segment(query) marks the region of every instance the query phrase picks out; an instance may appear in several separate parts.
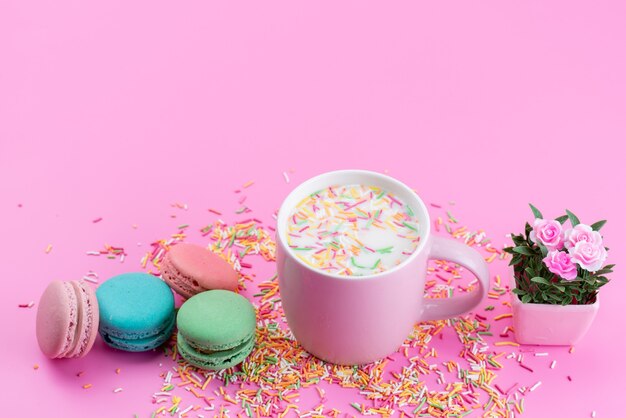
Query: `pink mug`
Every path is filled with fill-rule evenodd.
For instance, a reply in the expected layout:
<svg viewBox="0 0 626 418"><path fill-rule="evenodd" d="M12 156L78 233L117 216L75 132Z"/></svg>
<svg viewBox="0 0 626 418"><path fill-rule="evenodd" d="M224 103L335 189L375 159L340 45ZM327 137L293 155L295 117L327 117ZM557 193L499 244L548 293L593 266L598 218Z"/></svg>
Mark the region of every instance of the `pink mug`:
<svg viewBox="0 0 626 418"><path fill-rule="evenodd" d="M412 189L389 176L362 170L343 170L322 174L306 181L297 187L287 196L279 210L277 225L277 264L280 293L288 324L298 342L310 353L323 360L336 364L353 365L373 362L395 352L411 332L415 322L449 318L466 312L477 306L487 293L489 276L487 264L477 251L457 241L432 235L430 231L430 219L425 205ZM294 207L307 196L328 186L360 184L379 187L398 196L413 208L419 223L421 240L415 251L399 265L381 273L369 276L349 277L328 273L309 266L300 260L286 244L287 221ZM428 259L445 259L460 264L477 276L480 288L471 292L445 299L433 299L423 298Z"/></svg>

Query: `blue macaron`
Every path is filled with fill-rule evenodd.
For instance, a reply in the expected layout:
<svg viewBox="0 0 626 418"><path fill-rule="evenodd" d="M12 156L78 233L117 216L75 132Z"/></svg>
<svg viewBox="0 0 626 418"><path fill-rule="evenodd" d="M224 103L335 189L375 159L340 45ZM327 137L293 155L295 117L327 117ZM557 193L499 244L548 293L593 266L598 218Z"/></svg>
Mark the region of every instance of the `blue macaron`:
<svg viewBox="0 0 626 418"><path fill-rule="evenodd" d="M137 352L150 350L159 346L168 340L172 333L175 322L175 315L174 298L171 290L163 281L156 277L145 273L128 273L113 277L105 282L97 289L96 294L100 311L100 319L99 332L105 342L110 346L121 350Z"/></svg>

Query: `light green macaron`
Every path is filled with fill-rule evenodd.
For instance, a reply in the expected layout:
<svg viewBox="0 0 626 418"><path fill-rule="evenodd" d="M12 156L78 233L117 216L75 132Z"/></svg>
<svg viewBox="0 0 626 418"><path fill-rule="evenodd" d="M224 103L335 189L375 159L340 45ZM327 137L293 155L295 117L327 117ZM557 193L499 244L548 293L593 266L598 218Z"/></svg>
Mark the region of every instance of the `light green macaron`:
<svg viewBox="0 0 626 418"><path fill-rule="evenodd" d="M256 324L256 316L254 307L246 298L236 293L225 290L210 290L196 295L187 300L179 310L177 320L178 333L177 342L178 350L182 357L193 365L204 369L215 370L229 368L242 362L250 353L254 347Z"/></svg>

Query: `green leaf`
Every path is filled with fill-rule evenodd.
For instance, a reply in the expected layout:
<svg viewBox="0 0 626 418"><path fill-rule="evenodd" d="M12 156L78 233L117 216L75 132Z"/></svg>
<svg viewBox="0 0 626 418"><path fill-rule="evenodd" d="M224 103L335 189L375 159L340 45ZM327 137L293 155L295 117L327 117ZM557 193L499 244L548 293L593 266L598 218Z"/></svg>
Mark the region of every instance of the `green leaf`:
<svg viewBox="0 0 626 418"><path fill-rule="evenodd" d="M513 248L513 251L519 254L527 255L531 256L536 254L529 248L525 246L518 246Z"/></svg>
<svg viewBox="0 0 626 418"><path fill-rule="evenodd" d="M516 245L517 246L521 245L526 242L526 240L522 234L516 236L512 236L512 240Z"/></svg>
<svg viewBox="0 0 626 418"><path fill-rule="evenodd" d="M544 278L542 277L537 276L532 278L531 277L531 281L537 283L546 284L550 284L550 282Z"/></svg>
<svg viewBox="0 0 626 418"><path fill-rule="evenodd" d="M511 291L515 294L519 295L523 295L527 293L527 292L523 290L518 288L515 288Z"/></svg>
<svg viewBox="0 0 626 418"><path fill-rule="evenodd" d="M562 301L563 297L563 295L552 294L548 294L548 297L551 299L560 303Z"/></svg>
<svg viewBox="0 0 626 418"><path fill-rule="evenodd" d="M567 219L568 221L568 215L563 215L556 218L554 219L557 221L561 223L562 224L564 224Z"/></svg>
<svg viewBox="0 0 626 418"><path fill-rule="evenodd" d="M526 303L530 302L531 298L531 295L529 294L525 294L521 299L522 303Z"/></svg>
<svg viewBox="0 0 626 418"><path fill-rule="evenodd" d="M525 236L528 237L530 233L533 229L528 222L526 222L525 227Z"/></svg>
<svg viewBox="0 0 626 418"><path fill-rule="evenodd" d="M592 230L595 231L599 231L604 225L608 221L604 220L600 220L602 221L595 222L595 223L591 225Z"/></svg>
<svg viewBox="0 0 626 418"><path fill-rule="evenodd" d="M564 292L565 291L565 287L563 286L558 285L554 285L555 289L556 287L560 292Z"/></svg>
<svg viewBox="0 0 626 418"><path fill-rule="evenodd" d="M608 283L609 280L606 277L602 276L597 278L597 286L599 287L607 283Z"/></svg>
<svg viewBox="0 0 626 418"><path fill-rule="evenodd" d="M575 215L570 211L566 209L566 212L572 226L576 226L576 225L580 224L580 221L576 215Z"/></svg>
<svg viewBox="0 0 626 418"><path fill-rule="evenodd" d="M529 205L536 219L543 219L543 217L541 213L536 207L529 203Z"/></svg>

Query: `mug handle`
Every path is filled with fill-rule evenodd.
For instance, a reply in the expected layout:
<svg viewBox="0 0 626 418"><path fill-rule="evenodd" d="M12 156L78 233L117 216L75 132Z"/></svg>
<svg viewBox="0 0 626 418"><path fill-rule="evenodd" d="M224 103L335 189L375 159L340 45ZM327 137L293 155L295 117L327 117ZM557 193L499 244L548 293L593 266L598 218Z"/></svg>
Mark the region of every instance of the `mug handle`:
<svg viewBox="0 0 626 418"><path fill-rule="evenodd" d="M487 293L489 285L489 273L487 264L479 252L472 248L455 240L436 236L432 236L433 241L429 257L431 259L441 259L457 263L468 269L478 278L479 288L467 293L449 298L434 299L430 298L424 298L423 309L418 320L425 321L447 319L466 312L477 306L483 299Z"/></svg>

